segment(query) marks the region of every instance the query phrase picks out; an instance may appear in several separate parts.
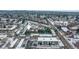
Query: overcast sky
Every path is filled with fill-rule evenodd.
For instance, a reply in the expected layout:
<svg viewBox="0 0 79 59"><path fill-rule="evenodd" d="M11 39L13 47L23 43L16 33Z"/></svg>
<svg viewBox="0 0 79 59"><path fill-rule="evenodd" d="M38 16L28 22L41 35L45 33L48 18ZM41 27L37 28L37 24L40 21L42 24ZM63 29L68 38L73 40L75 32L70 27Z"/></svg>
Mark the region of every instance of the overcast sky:
<svg viewBox="0 0 79 59"><path fill-rule="evenodd" d="M79 12L79 1L77 0L0 0L0 10L72 10L73 11L78 10Z"/></svg>

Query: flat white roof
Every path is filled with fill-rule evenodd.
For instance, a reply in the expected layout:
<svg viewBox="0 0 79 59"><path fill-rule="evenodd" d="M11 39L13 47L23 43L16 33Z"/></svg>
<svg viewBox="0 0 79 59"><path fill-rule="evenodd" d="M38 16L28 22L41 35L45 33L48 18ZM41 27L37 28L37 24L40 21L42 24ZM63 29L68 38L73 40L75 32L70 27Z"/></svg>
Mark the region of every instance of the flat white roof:
<svg viewBox="0 0 79 59"><path fill-rule="evenodd" d="M66 27L61 27L62 30L66 32L68 31L68 28Z"/></svg>
<svg viewBox="0 0 79 59"><path fill-rule="evenodd" d="M52 36L52 34L39 34L39 36Z"/></svg>
<svg viewBox="0 0 79 59"><path fill-rule="evenodd" d="M57 37L38 37L38 41L58 41Z"/></svg>
<svg viewBox="0 0 79 59"><path fill-rule="evenodd" d="M6 35L0 35L0 38L6 38L8 36Z"/></svg>
<svg viewBox="0 0 79 59"><path fill-rule="evenodd" d="M78 26L72 26L74 27L69 27L72 29L78 29Z"/></svg>
<svg viewBox="0 0 79 59"><path fill-rule="evenodd" d="M32 33L31 36L37 35L38 36L51 36L52 38L52 34L44 34Z"/></svg>

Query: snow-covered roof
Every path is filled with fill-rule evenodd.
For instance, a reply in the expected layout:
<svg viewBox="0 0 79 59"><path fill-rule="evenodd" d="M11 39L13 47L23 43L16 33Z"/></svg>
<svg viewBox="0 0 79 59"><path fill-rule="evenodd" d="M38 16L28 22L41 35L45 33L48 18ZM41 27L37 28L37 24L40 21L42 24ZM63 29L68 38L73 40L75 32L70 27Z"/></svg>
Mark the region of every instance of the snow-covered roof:
<svg viewBox="0 0 79 59"><path fill-rule="evenodd" d="M16 25L12 25L12 26L5 28L0 28L0 30L12 30L16 28L17 26Z"/></svg>
<svg viewBox="0 0 79 59"><path fill-rule="evenodd" d="M15 25L14 24L12 28L9 29L12 30L14 29L18 26Z"/></svg>
<svg viewBox="0 0 79 59"><path fill-rule="evenodd" d="M31 25L29 23L27 26L28 31L31 27Z"/></svg>
<svg viewBox="0 0 79 59"><path fill-rule="evenodd" d="M38 37L38 41L57 41L59 40L55 37Z"/></svg>

